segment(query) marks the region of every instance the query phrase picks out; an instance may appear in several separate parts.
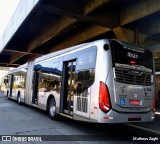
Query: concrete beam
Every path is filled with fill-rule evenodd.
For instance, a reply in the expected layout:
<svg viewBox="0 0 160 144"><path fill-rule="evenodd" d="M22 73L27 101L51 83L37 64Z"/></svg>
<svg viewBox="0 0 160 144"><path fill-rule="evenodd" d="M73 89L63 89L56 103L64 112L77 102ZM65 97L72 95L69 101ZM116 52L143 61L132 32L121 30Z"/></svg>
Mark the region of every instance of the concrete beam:
<svg viewBox="0 0 160 144"><path fill-rule="evenodd" d="M155 62L155 66L156 72L158 70L159 72L160 68L160 59L159 58L155 58L154 60Z"/></svg>
<svg viewBox="0 0 160 144"><path fill-rule="evenodd" d="M32 61L39 57L38 55L28 55L26 56L27 60L28 61Z"/></svg>
<svg viewBox="0 0 160 144"><path fill-rule="evenodd" d="M42 44L46 42L63 31L67 28L76 23L77 22L79 21L76 19L71 18L67 17L62 17L56 24L51 27L49 27L49 28L45 30L43 35L41 35L32 41L28 48L28 52L29 52L37 47ZM85 6L85 15L88 15L89 14L96 9L101 6L105 3L107 2L107 0L103 1L103 0L101 2L97 2L97 0L92 4L92 6L89 5L91 4ZM61 13L62 12L57 12L57 13ZM50 10L44 9L48 11ZM58 11L57 8L55 9ZM61 11L60 9L59 11ZM46 8L46 5L45 6ZM51 10L51 7L50 8Z"/></svg>
<svg viewBox="0 0 160 144"><path fill-rule="evenodd" d="M84 8L84 15L88 15L94 11L107 3L111 1L112 0L89 0L91 1L86 1L87 3L85 7Z"/></svg>
<svg viewBox="0 0 160 144"><path fill-rule="evenodd" d="M136 36L135 34L135 30L123 28L122 27L118 27L114 29L113 30L113 31L115 34L118 40L119 39L125 41L132 42L130 43L135 43L136 39L135 41L135 35L137 38L138 45L139 44L143 46L144 45L145 47L144 42L148 36L149 35L144 34L140 32L139 33L138 31Z"/></svg>
<svg viewBox="0 0 160 144"><path fill-rule="evenodd" d="M105 33L111 31L111 29L102 27L100 26L92 26L83 31L68 38L63 41L63 43L60 43L54 46L53 47L50 52L56 51L59 50L75 45L85 41L89 39L93 38L97 36Z"/></svg>
<svg viewBox="0 0 160 144"><path fill-rule="evenodd" d="M5 52L11 52L15 53L26 54L35 55L42 56L44 54L34 53L22 51L13 50L7 49L2 50Z"/></svg>
<svg viewBox="0 0 160 144"><path fill-rule="evenodd" d="M56 9L56 7L50 7L50 9L45 8L45 12L46 11L53 13L56 13L60 15L62 14L66 14L68 17L65 19L69 19L70 22L64 21L66 23L62 29L60 30L59 31L54 29L54 33L53 30L51 33L52 27L53 27L59 24L56 24L45 30L44 34L43 34L39 36L35 39L33 41L29 46L28 48L28 52L32 51L34 49L40 45L46 42L58 34L62 32L70 26L73 25L80 20L83 21L90 21L90 17L89 14L91 14L93 10L100 7L98 6L103 6L104 3L100 0L96 0L93 2L95 2L92 6L88 6L92 3L88 2L88 3L89 4L84 7L84 13L86 16L74 13L69 11L65 11L64 9ZM124 25L130 23L147 16L159 11L160 11L160 6L159 8L160 2L160 0L155 0L153 4L153 1L151 0L147 0L143 1L139 1L138 3L134 1L125 7L124 5L124 7L120 13L120 25ZM100 22L95 22L100 20L97 19L95 18L94 17L93 22L98 24ZM122 39L126 39L124 35ZM76 44L80 43L77 40ZM126 36L127 37L128 37L127 33ZM54 10L52 9L55 8ZM97 6L96 4L97 2ZM63 24L63 20L62 21ZM118 35L117 37L119 37ZM72 45L71 43L70 45Z"/></svg>
<svg viewBox="0 0 160 144"><path fill-rule="evenodd" d="M6 67L17 67L21 65L17 64L12 64L0 62L0 65Z"/></svg>
<svg viewBox="0 0 160 144"><path fill-rule="evenodd" d="M32 51L32 50L46 42L55 36L62 32L69 27L73 25L77 22L78 22L78 19L75 19L67 17L63 17L54 25L53 25L45 30L43 34L38 37L34 39L28 47L28 52ZM83 15L88 15L96 9L98 8L108 1L110 0L101 0L98 2L95 0L92 5L93 6L89 6L91 5L90 3L85 6L85 10L84 12L85 14Z"/></svg>
<svg viewBox="0 0 160 144"><path fill-rule="evenodd" d="M40 0L31 0L25 1L27 0L21 0L16 9L7 27L0 40L0 51L2 51L2 50L7 44L18 29L23 22L33 9L35 6L39 1Z"/></svg>
<svg viewBox="0 0 160 144"><path fill-rule="evenodd" d="M129 40L125 33L121 27L116 27L118 28L113 29L114 34L116 35L117 39L124 41L129 42Z"/></svg>
<svg viewBox="0 0 160 144"><path fill-rule="evenodd" d="M156 44L158 45L153 45L146 48L150 50L154 53L155 57L159 57L160 57L159 53L158 55L156 53L160 52L160 44ZM156 56L156 55L157 55L157 56Z"/></svg>
<svg viewBox="0 0 160 144"><path fill-rule="evenodd" d="M156 52L154 53L153 54L154 58L160 58L160 52ZM159 49L160 49L160 48L159 47Z"/></svg>
<svg viewBox="0 0 160 144"><path fill-rule="evenodd" d="M109 14L108 17L102 20L100 15L100 19L98 14L96 17L78 14L74 12L68 11L60 8L54 7L56 6L47 5L43 5L42 9L46 11L47 12L60 15L65 16L67 16L81 21L89 23L98 25L110 28L115 28L113 27L117 26L117 21L114 21L113 19L113 15ZM90 11L85 12L87 13Z"/></svg>
<svg viewBox="0 0 160 144"><path fill-rule="evenodd" d="M52 38L60 33L70 26L74 24L76 21L77 20L66 17L62 17L57 23L49 27L44 31L42 35L40 35L31 42L30 41L30 45L28 47L28 52L32 51L32 50L48 41Z"/></svg>
<svg viewBox="0 0 160 144"><path fill-rule="evenodd" d="M22 53L18 53L13 55L12 56L10 60L10 63L7 65L10 65L15 62L27 54Z"/></svg>
<svg viewBox="0 0 160 144"><path fill-rule="evenodd" d="M159 11L160 11L160 0L139 0L141 1L136 2L138 1L131 1L130 4L123 8L121 12L120 13L120 25L124 25L132 22L142 18L150 15Z"/></svg>

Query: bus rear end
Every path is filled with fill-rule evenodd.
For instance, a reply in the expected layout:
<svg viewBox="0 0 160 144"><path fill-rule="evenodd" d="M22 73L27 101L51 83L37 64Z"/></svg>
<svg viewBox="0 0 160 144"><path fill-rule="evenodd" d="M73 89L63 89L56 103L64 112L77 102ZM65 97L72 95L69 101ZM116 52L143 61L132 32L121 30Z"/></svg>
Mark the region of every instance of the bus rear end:
<svg viewBox="0 0 160 144"><path fill-rule="evenodd" d="M119 123L136 122L140 122L153 121L155 117L154 111L155 109L155 93L154 74L153 57L151 52L149 51L130 44L115 40L112 40L108 45L108 49L104 48L103 53L107 53L103 55L105 62L101 63L102 71L105 67L105 73L101 72L102 76L99 77L99 104L98 117L97 115L98 122L109 123Z"/></svg>

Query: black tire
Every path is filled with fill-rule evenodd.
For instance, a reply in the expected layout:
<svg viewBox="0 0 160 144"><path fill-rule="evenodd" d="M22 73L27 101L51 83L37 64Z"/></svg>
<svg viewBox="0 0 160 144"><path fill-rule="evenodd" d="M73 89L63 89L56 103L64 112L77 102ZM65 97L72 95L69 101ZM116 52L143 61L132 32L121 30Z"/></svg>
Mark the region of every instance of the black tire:
<svg viewBox="0 0 160 144"><path fill-rule="evenodd" d="M10 100L9 95L9 91L7 89L7 96L8 100Z"/></svg>
<svg viewBox="0 0 160 144"><path fill-rule="evenodd" d="M54 98L52 98L49 100L48 107L48 113L50 118L54 120L57 120L56 105L56 102Z"/></svg>
<svg viewBox="0 0 160 144"><path fill-rule="evenodd" d="M8 89L7 92L6 96L8 97L9 93Z"/></svg>
<svg viewBox="0 0 160 144"><path fill-rule="evenodd" d="M17 102L20 106L21 102L21 97L19 92L17 98Z"/></svg>

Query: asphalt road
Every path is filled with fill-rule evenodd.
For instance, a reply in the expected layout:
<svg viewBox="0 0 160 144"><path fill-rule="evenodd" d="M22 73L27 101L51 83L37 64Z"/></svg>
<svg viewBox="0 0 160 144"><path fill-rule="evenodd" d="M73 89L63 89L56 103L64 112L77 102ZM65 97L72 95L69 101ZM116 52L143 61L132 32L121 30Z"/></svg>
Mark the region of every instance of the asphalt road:
<svg viewBox="0 0 160 144"><path fill-rule="evenodd" d="M30 107L26 105L19 105L14 101L8 100L6 96L0 95L0 139L2 140L2 136L15 136L15 139L12 137L12 140L16 140L17 137L21 136L22 139L25 140L25 137L30 137L32 136L37 137L38 140L42 139L44 142L35 142L31 141L23 142L18 142L19 143L43 143L52 144L57 143L72 144L107 144L107 143L111 144L120 143L124 144L137 143L160 143L160 136L154 134L154 133L122 124L116 124L112 125L102 124L89 123L76 121L71 120L66 118L60 117L58 121L54 121L49 118L46 112ZM1 141L0 143L13 143L17 144L17 142L11 142L7 142ZM146 140L151 138L153 140ZM134 138L139 140L133 140Z"/></svg>

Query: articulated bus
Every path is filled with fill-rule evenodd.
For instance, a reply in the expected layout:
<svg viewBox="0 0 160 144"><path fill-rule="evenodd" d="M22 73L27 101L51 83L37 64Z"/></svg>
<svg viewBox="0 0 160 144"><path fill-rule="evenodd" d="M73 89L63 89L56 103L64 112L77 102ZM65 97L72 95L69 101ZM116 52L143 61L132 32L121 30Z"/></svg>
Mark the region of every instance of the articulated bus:
<svg viewBox="0 0 160 144"><path fill-rule="evenodd" d="M7 95L9 99L15 99L19 104L22 103L48 111L50 118L55 119L60 115L76 120L101 123L116 123L139 122L153 121L155 117L155 88L154 65L153 57L151 52L141 47L118 40L111 40L103 39L92 42L82 44L45 55L18 67L10 71L7 77L8 77L6 85L8 86Z"/></svg>

